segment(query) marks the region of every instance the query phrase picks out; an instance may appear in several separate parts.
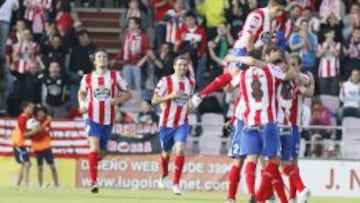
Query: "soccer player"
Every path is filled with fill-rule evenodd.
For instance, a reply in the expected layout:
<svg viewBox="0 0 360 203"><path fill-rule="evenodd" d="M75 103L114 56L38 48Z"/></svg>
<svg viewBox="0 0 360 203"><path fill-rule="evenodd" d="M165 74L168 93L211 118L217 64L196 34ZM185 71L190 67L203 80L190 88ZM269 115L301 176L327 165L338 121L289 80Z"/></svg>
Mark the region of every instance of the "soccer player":
<svg viewBox="0 0 360 203"><path fill-rule="evenodd" d="M173 179L173 193L177 195L181 195L181 189L179 185L181 175L185 159L184 156L184 150L189 132L188 116L190 105L190 97L192 94L194 89L195 81L186 76L188 69L188 65L189 61L183 56L179 56L174 59L174 74L161 78L154 91L154 95L151 103L155 105L160 104L161 110L161 115L159 127L159 134L162 151L161 158L162 174L159 183L160 188L164 188L164 182L168 175L168 166L172 147L175 145L176 152L175 161L175 169Z"/></svg>
<svg viewBox="0 0 360 203"><path fill-rule="evenodd" d="M298 85L295 90L293 88L293 98L291 104L287 103L290 101L285 101L285 106L289 107L291 105L290 109L284 112L287 118L287 122L291 127L291 136L281 136L281 139L291 139L284 142L293 144L287 144L285 151L284 148L282 154L283 168L283 172L289 177L290 193L290 199L289 203L295 203L296 191L299 191L298 200L299 203L305 203L310 195L310 190L305 187L299 173L298 163L298 159L300 142L300 134L299 129L301 118L301 109L304 101L304 97L312 97L314 93L314 78L310 72L306 72L306 75L309 81L309 85L305 87L305 86ZM289 61L291 66L299 73L301 68L301 58L296 55L291 55ZM281 120L281 116L279 115L279 120ZM280 99L278 103L282 103ZM290 162L290 156L292 160Z"/></svg>
<svg viewBox="0 0 360 203"><path fill-rule="evenodd" d="M107 143L111 133L115 115L115 110L118 105L125 102L131 98L131 93L126 82L122 77L119 72L108 70L108 56L105 50L100 49L94 52L94 63L95 69L94 71L83 76L78 94L79 108L80 112L85 113L87 117L85 130L88 136L90 150L89 151L88 159L89 167L89 172L91 180L91 193L98 193L97 176L97 166L99 160L107 148Z"/></svg>
<svg viewBox="0 0 360 203"><path fill-rule="evenodd" d="M239 34L239 37L235 44L233 48L233 56L245 56L248 51L254 49L254 48L258 49L262 48L266 44L270 44L272 38L276 32L279 27L276 23L276 18L280 16L285 8L287 4L287 0L269 0L268 7L256 9L249 14L245 22L243 29ZM241 68L242 64L237 62L237 68L233 68L227 73L223 74L219 76L211 83L204 89L197 94L192 98L192 103L193 101L195 107L201 103L202 98L217 90L222 88L227 85L231 81L233 76L237 73L239 68Z"/></svg>
<svg viewBox="0 0 360 203"><path fill-rule="evenodd" d="M23 178L24 180L26 188L29 184L29 174L31 165L28 152L25 146L25 141L27 137L34 135L39 132L40 132L41 128L39 127L32 130L28 130L26 126L28 119L32 117L35 105L31 102L24 102L22 105L22 112L17 119L17 121L13 133L12 131L11 139L12 145L14 149L15 160L20 166L17 176L15 187L18 188L21 184Z"/></svg>
<svg viewBox="0 0 360 203"><path fill-rule="evenodd" d="M43 165L44 159L50 168L54 184L55 187L59 187L59 183L58 176L52 152L51 146L50 127L51 121L48 117L48 110L44 107L39 107L35 109L35 117L39 122L41 127L41 131L35 135L31 136L32 147L35 153L37 162L38 170L38 182L40 187L44 186L43 183Z"/></svg>

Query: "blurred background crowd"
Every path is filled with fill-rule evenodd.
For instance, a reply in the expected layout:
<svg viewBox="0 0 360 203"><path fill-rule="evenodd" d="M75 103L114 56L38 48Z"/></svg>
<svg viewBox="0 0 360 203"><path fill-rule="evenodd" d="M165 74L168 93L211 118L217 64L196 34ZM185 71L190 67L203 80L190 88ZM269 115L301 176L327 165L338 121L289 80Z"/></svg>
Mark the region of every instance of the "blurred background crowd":
<svg viewBox="0 0 360 203"><path fill-rule="evenodd" d="M132 112L126 108L120 108L117 117L118 122L157 122L158 118L150 102L154 87L160 78L172 73L172 64L174 57L180 54L186 54L191 61L190 74L195 77L197 90L201 89L224 71L224 58L230 51L249 13L253 10L267 5L267 0L87 0L0 0L0 111L2 116L14 117L18 115L22 101L30 101L47 107L55 118L73 119L81 116L77 111L77 92L81 77L92 70L92 53L98 48L105 48L94 42L99 37L92 32L78 13L87 9L95 9L95 13L119 11L115 28L118 34L117 42L110 47L118 51L110 52L110 64L112 68L120 71L133 90L140 95L132 102L141 105ZM329 140L342 141L342 132L340 128L306 128L310 126L341 126L344 117L360 117L360 0L289 0L286 10L277 21L281 27L273 41L276 45L287 52L299 55L302 59L302 69L313 73L316 79L316 95L307 102L303 109L303 138L314 143L307 145L305 155L321 156L331 147L330 153L338 151L339 145L326 146L326 144L317 145L318 141ZM229 119L234 95L219 92L204 100L196 112L195 136L200 136L203 131L201 124L201 115L208 113L222 114L225 122ZM226 138L228 134L224 128L222 137ZM107 24L106 20L97 22Z"/></svg>

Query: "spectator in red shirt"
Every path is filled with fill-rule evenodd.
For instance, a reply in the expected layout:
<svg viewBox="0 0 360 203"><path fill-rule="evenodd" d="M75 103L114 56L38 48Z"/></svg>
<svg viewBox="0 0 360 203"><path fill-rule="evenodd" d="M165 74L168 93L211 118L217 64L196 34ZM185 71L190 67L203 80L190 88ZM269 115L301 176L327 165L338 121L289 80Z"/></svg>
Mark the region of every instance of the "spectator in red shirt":
<svg viewBox="0 0 360 203"><path fill-rule="evenodd" d="M155 39L155 45L156 47L160 47L163 42L165 42L166 30L166 23L164 20L164 18L168 10L172 9L174 4L174 0L153 0L151 4L152 8L154 12L155 22L155 30L156 34Z"/></svg>
<svg viewBox="0 0 360 203"><path fill-rule="evenodd" d="M127 82L132 89L141 90L141 67L144 63L146 57L146 54L150 47L148 38L147 38L146 34L142 32L140 28L141 26L141 22L139 18L132 17L129 19L128 32L125 36L123 47L121 54L123 59L123 74ZM116 56L118 57L121 55L119 54Z"/></svg>
<svg viewBox="0 0 360 203"><path fill-rule="evenodd" d="M201 26L196 24L196 15L191 12L187 12L185 19L185 23L177 32L176 38L175 51L179 51L181 53L189 52L194 66L196 68L195 75L197 86L201 85L203 80L202 77L204 71L206 59L206 46L207 42L205 29Z"/></svg>

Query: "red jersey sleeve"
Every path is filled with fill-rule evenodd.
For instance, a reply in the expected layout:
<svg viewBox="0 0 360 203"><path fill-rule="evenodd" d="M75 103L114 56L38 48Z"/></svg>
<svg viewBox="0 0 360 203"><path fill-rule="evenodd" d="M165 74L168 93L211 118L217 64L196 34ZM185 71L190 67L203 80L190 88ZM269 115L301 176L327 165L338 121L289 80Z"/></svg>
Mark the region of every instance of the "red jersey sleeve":
<svg viewBox="0 0 360 203"><path fill-rule="evenodd" d="M27 118L24 116L19 116L17 120L18 125L21 132L24 133L26 132L26 126Z"/></svg>

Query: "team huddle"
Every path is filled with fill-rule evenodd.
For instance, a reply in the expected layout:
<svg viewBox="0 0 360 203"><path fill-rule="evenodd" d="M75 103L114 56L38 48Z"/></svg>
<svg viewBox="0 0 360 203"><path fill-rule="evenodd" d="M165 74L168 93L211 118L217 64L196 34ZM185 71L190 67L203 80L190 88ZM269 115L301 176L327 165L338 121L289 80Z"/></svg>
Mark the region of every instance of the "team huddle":
<svg viewBox="0 0 360 203"><path fill-rule="evenodd" d="M229 183L227 201L229 203L235 202L242 168L244 168L249 201L253 203L266 201L274 197L275 192L281 203L296 202L305 203L310 195L310 190L306 188L299 174L297 159L299 152L301 107L305 97L312 97L314 90L314 80L311 73L301 73L301 57L294 55L289 55L273 45L272 41L279 26L276 20L282 13L286 5L287 0L269 0L268 7L256 9L249 14L245 22L243 29L234 45L232 54L226 57L227 65L225 73L219 76L203 90L194 95L195 80L188 76L188 69L190 64L187 57L179 56L174 60L174 73L161 79L155 89L152 104L161 106L161 117L159 127L159 137L162 151L161 156L161 174L158 187L164 188L164 181L168 178L170 156L173 146L175 146L173 189L174 194L181 195L180 179L185 160L184 150L190 128L188 121L189 111L197 107L201 102L203 98L215 91L225 87L229 92L238 88L239 92L234 103L235 108L232 121L232 136L229 154L233 159L228 178ZM90 148L88 159L91 182L91 192L97 193L99 189L97 183L97 166L104 154L114 121L115 111L116 106L132 98L126 82L119 73L108 69L108 56L104 50L99 50L94 53L94 71L83 76L78 95L80 111L87 116L85 130L88 136ZM257 162L262 164L261 177L259 187L255 188ZM289 177L289 196L285 191L281 172Z"/></svg>

